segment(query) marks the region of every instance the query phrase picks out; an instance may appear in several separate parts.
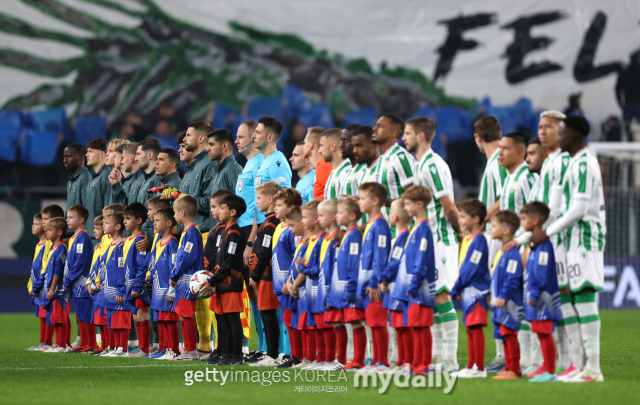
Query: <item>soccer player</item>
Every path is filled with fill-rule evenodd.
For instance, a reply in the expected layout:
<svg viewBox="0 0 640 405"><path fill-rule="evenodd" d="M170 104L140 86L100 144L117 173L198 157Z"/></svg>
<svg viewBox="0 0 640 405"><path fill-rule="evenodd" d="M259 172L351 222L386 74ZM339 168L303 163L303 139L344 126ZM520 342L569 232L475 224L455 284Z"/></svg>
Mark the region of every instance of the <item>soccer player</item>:
<svg viewBox="0 0 640 405"><path fill-rule="evenodd" d="M188 195L184 195L174 202L173 206L176 222L184 227L177 252L176 263L170 274L170 286L175 288L174 310L180 317L185 350L181 355L177 356L174 360L198 360L199 358L196 348L197 332L195 321L196 297L191 294L189 287L189 281L192 275L203 268L203 244L202 237L196 225L195 218L198 211L198 203L195 197Z"/></svg>
<svg viewBox="0 0 640 405"><path fill-rule="evenodd" d="M258 225L264 221L263 215L255 209L255 179L264 157L255 147L252 141L252 136L257 125L257 121L250 120L242 122L237 131L235 144L239 153L248 160L237 180L235 191L236 195L241 196L246 203L247 209L243 215L238 220L243 238L243 242L241 245L244 250L245 265L248 265L252 251L252 246L247 245L248 241L254 242L257 233Z"/></svg>
<svg viewBox="0 0 640 405"><path fill-rule="evenodd" d="M324 193L324 200L333 199L337 199L340 195L340 193L346 183L352 168L351 162L348 158L343 156L340 146L340 142L343 131L338 128L332 128L323 132L320 139L320 151L325 162L330 162L333 168L326 182Z"/></svg>
<svg viewBox="0 0 640 405"><path fill-rule="evenodd" d="M233 193L237 184L237 181L243 169L236 161L233 152L234 139L232 133L227 129L216 129L208 134L208 143L207 150L210 160L218 163L218 169L216 174L212 179L207 190L210 196L217 191L223 189L227 190Z"/></svg>
<svg viewBox="0 0 640 405"><path fill-rule="evenodd" d="M280 306L278 299L273 290L272 260L272 238L280 221L276 216L274 210L274 196L283 189L276 182L268 182L256 187L256 204L258 211L265 213L265 220L260 226L253 247L250 269L250 285L257 293L257 309L261 318L267 350L265 355L253 357L250 361L252 366L267 367L274 367L278 365L276 361L278 355L280 331L277 316L277 310Z"/></svg>
<svg viewBox="0 0 640 405"><path fill-rule="evenodd" d="M187 131L182 131L177 138L177 143L179 146L179 150L180 158L181 162L183 162L187 165L193 162L195 158L193 153L187 150L187 145L185 139Z"/></svg>
<svg viewBox="0 0 640 405"><path fill-rule="evenodd" d="M425 186L419 185L408 188L402 198L407 214L415 219L415 224L408 238L398 270L393 298L404 300L406 304L405 314L406 318L406 324L411 330L413 337L413 360L411 366L412 374L427 374L432 361L432 337L430 328L433 324L433 308L435 304L435 275L436 271L435 262L433 237L426 215L426 210L431 198L430 191Z"/></svg>
<svg viewBox="0 0 640 405"><path fill-rule="evenodd" d="M313 169L315 169L315 176L313 184L313 199L323 200L324 195L325 186L332 168L331 163L323 159L320 149L321 134L325 131L325 128L318 126L309 128L304 140L304 157L308 159Z"/></svg>
<svg viewBox="0 0 640 405"><path fill-rule="evenodd" d="M46 320L46 311L41 307L39 297L33 291L33 285L39 280L42 273L44 259L49 250L46 246L47 239L41 213L37 213L33 218L32 231L33 235L38 236L39 240L35 248L33 256L30 274L30 279L27 286L28 291L31 296L30 301L35 305L35 313L40 322L40 339L39 343L27 349L27 351L40 351L48 349L52 344L53 328L47 329Z"/></svg>
<svg viewBox="0 0 640 405"><path fill-rule="evenodd" d="M467 254L460 268L460 274L451 292L452 297L462 300L463 320L467 329L469 357L467 368L458 371L457 378L487 378L487 372L484 366L485 342L483 329L487 324L487 295L490 289L491 280L488 262L485 258L488 253L488 246L486 238L482 234L483 226L486 215L486 207L478 200L470 200L461 204L459 222L463 231L475 236L468 249Z"/></svg>
<svg viewBox="0 0 640 405"><path fill-rule="evenodd" d="M492 321L496 326L494 330L494 338L504 340L506 366L500 373L492 378L500 380L521 378L520 362L520 349L517 337L517 333L521 325L523 306L523 268L520 254L517 249L512 249L499 256L499 260L493 271L491 287L492 313ZM520 219L513 211L499 211L491 217L490 233L492 238L499 239L504 243L511 241L516 231L520 226Z"/></svg>
<svg viewBox="0 0 640 405"><path fill-rule="evenodd" d="M180 163L180 155L175 149L169 148L162 148L158 154L155 164L155 173L160 179L159 183L162 185L168 185L174 188L178 189L182 181L177 170Z"/></svg>
<svg viewBox="0 0 640 405"><path fill-rule="evenodd" d="M69 333L69 319L67 309L69 294L63 290L63 279L67 249L62 240L67 230L67 225L63 217L54 217L49 220L45 226L46 239L51 242L52 247L46 258L47 264L44 272L33 286L33 292L39 295L40 304L46 309L46 323L54 327L56 343L44 352L48 353L65 352L71 352Z"/></svg>
<svg viewBox="0 0 640 405"><path fill-rule="evenodd" d="M70 177L67 186L67 207L71 207L77 204L84 205L84 192L92 178L91 174L85 166L85 156L87 152L85 147L78 143L72 143L65 148L63 154L63 161L65 168L68 172Z"/></svg>
<svg viewBox="0 0 640 405"><path fill-rule="evenodd" d="M92 177L83 193L83 199L82 204L89 211L89 216L86 223L87 231L91 234L93 231L93 220L102 210L110 199L111 189L111 185L108 179L111 171L110 167L106 165L106 158L105 156L108 144L106 140L98 138L88 142L86 150L87 165L90 169ZM94 241L94 246L97 242L98 241Z"/></svg>
<svg viewBox="0 0 640 405"><path fill-rule="evenodd" d="M601 324L594 292L603 290L603 253L605 242L606 228L604 198L601 173L597 158L589 152L585 142L591 128L585 118L577 116L569 116L564 121L565 126L560 130L559 145L563 152L568 152L571 158L563 182L564 196L562 206L562 216L551 223L545 231L540 231L531 236L533 246L564 232L564 242L567 247L567 265L570 289L580 325L582 347L586 356L586 365L583 365L578 356L572 354L573 365L558 377L558 381L581 382L604 381L600 366L600 332ZM561 308L565 311L566 305Z"/></svg>
<svg viewBox="0 0 640 405"><path fill-rule="evenodd" d="M162 185L160 176L155 173L155 163L162 148L158 140L152 139L146 139L138 144L138 149L136 153L136 160L142 173L144 180L135 198L136 202L146 205L147 201L151 196L148 190ZM148 217L141 227L143 232L149 240L153 239L153 223ZM135 201L129 201L130 204ZM141 250L148 250L148 248ZM139 250L141 249L136 245Z"/></svg>
<svg viewBox="0 0 640 405"><path fill-rule="evenodd" d="M389 256L391 236L389 226L382 215L382 210L385 205L388 191L379 183L362 183L359 188L359 197L358 204L361 212L370 218L365 227L360 258L359 269L355 269L357 273L357 286L352 300L347 292L345 299L354 303L345 311L345 319L359 321L366 319L366 325L371 328L373 345L373 357L371 365L375 371L386 371L389 365L388 358L388 351L389 337L387 327L388 312L383 306L383 296L378 288L381 278ZM355 313L353 317L347 317L347 313Z"/></svg>
<svg viewBox="0 0 640 405"><path fill-rule="evenodd" d="M554 250L551 241L547 240L535 246L528 258L525 275L525 298L527 302L525 309L525 317L531 324L531 330L536 333L540 341L543 358L542 366L534 372L528 375L530 382L544 382L555 381L556 375L556 347L552 334L554 323L562 319L560 309L560 296L556 271L556 262L554 256ZM521 213L521 224L525 231L534 233L542 231L542 226L549 217L549 207L543 202L536 201L523 206Z"/></svg>
<svg viewBox="0 0 640 405"><path fill-rule="evenodd" d="M154 216L154 230L160 237L159 243L154 244L154 250L151 255L152 264L150 278L153 284L153 290L150 307L153 311L154 320L158 323L159 339L159 347L157 351L146 357L170 360L176 357L179 352L179 332L178 325L179 317L175 312L173 306L174 297L167 296L170 286L170 273L175 263L178 247L178 242L172 234L171 230L176 224L173 210L169 208L162 208L155 211Z"/></svg>
<svg viewBox="0 0 640 405"><path fill-rule="evenodd" d="M361 184L368 181L380 182L387 190L387 199L391 201L401 197L404 191L415 183L414 171L416 162L414 157L398 144L398 139L404 134L404 122L395 115L385 114L379 118L373 130L372 139L379 146L381 155L380 160L372 179L368 180L365 179ZM384 207L382 212L385 219L388 219L389 207ZM392 235L396 232L392 229Z"/></svg>
<svg viewBox="0 0 640 405"><path fill-rule="evenodd" d="M427 208L429 221L434 233L436 273L436 304L434 309L433 342L434 363L442 363L442 370L454 371L458 369L457 357L458 335L458 318L451 299L450 291L458 275L458 266L459 248L457 235L460 229L458 222L458 211L454 203L453 182L450 170L445 161L431 149L431 143L435 134L435 124L431 119L423 117L415 117L406 122L403 140L409 151L420 157L415 172L415 181L417 185L424 185L430 190L432 197Z"/></svg>
<svg viewBox="0 0 640 405"><path fill-rule="evenodd" d="M124 230L124 216L119 212L104 213L103 225L104 233L111 236L111 243L107 257L104 261L104 277L100 277L103 294L101 302L107 310L107 328L111 330L114 341L112 342L114 350L104 355L104 357L121 357L127 355L129 331L131 327L131 307L127 299L127 278L122 243L126 242L122 234Z"/></svg>
<svg viewBox="0 0 640 405"><path fill-rule="evenodd" d="M248 275L244 268L242 252L238 247L242 239L236 220L245 212L247 206L240 196L230 195L221 200L219 210L219 220L227 226L222 234L217 257L214 275L206 282L202 284L201 291L205 293L216 287L215 294L211 297L215 307L214 311L218 319L219 349L223 351L223 357L218 361L217 365L240 365L244 364L242 351L243 329L240 313L245 311L242 296L245 279Z"/></svg>
<svg viewBox="0 0 640 405"><path fill-rule="evenodd" d="M122 162L120 170L113 170L109 176L109 182L111 183L113 199L114 203L125 205L130 202L134 202L138 192L145 179L143 171L139 170L139 166L136 158L136 154L138 147L138 143L130 143L122 146Z"/></svg>
<svg viewBox="0 0 640 405"><path fill-rule="evenodd" d="M539 137L534 137L529 140L526 152L526 162L530 173L535 173L540 175L543 163L548 155L546 148L542 145ZM532 200L537 193L540 181L540 177L538 177L531 190L530 200L531 198Z"/></svg>
<svg viewBox="0 0 640 405"><path fill-rule="evenodd" d="M385 293L383 300L383 307L390 311L390 324L395 330L397 345L397 357L396 366L392 367L389 372L398 372L411 373L411 364L413 360L413 340L412 331L407 328L404 319L404 312L406 308L405 297L401 300L393 297L398 270L409 234L409 226L412 219L404 208L404 203L402 199L392 201L389 218L389 225L396 227L397 236L390 242L390 253L389 260L382 274L379 286L380 291Z"/></svg>
<svg viewBox="0 0 640 405"><path fill-rule="evenodd" d="M379 151L372 139L373 132L373 128L369 126L361 126L353 132L351 140L353 151L357 165L353 167L342 190L341 194L347 196L357 196L359 191L358 188L360 184L371 181L375 181L373 175L379 161L380 155Z"/></svg>
<svg viewBox="0 0 640 405"><path fill-rule="evenodd" d="M132 312L139 344L138 349L128 355L133 358L142 358L149 356L150 326L147 315L150 301L145 284L146 275L149 267L150 255L148 251L138 251L134 246L144 235L141 228L147 219L147 210L144 205L135 202L124 207L123 214L125 228L132 234L124 242L123 251L126 286L126 299L129 303Z"/></svg>
<svg viewBox="0 0 640 405"><path fill-rule="evenodd" d="M355 168L357 164L355 159L352 140L353 133L361 126L358 124L350 124L343 130L340 139L340 148L343 158L349 159L353 168Z"/></svg>
<svg viewBox="0 0 640 405"><path fill-rule="evenodd" d="M299 179L295 187L295 189L302 195L303 205L314 199L315 168L311 164L304 154L304 142L299 142L292 152L292 156L289 161L290 161L292 170L297 172Z"/></svg>
<svg viewBox="0 0 640 405"><path fill-rule="evenodd" d="M112 140L108 143L107 150L105 156L106 162L105 164L113 169L117 169L116 165L120 164L116 160L117 157L116 152L117 147L124 144L129 143L129 141L117 138Z"/></svg>
<svg viewBox="0 0 640 405"><path fill-rule="evenodd" d="M88 292L85 286L91 269L91 263L93 255L91 237L85 230L85 223L88 216L88 210L80 205L73 205L67 211L67 226L75 232L69 240L63 285L63 289L70 292L72 301L78 324L80 343L72 352L86 351L90 349L97 349L96 334L95 326L91 324L91 320L93 305Z"/></svg>

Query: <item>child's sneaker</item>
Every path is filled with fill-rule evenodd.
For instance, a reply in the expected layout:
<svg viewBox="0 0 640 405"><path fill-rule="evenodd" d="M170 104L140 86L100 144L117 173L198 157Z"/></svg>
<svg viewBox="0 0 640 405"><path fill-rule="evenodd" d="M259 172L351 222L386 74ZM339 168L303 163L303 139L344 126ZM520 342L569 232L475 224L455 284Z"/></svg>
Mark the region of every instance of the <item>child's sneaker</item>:
<svg viewBox="0 0 640 405"><path fill-rule="evenodd" d="M303 359L301 362L291 367L293 369L301 369L308 366L309 365L313 363L307 359Z"/></svg>
<svg viewBox="0 0 640 405"><path fill-rule="evenodd" d="M571 377L566 378L563 382L570 383L575 383L596 382L603 382L604 380L602 372L597 372L586 367L583 371Z"/></svg>
<svg viewBox="0 0 640 405"><path fill-rule="evenodd" d="M155 359L162 360L173 360L176 356L176 354L171 350L173 349L167 349L164 355L160 357L159 357Z"/></svg>
<svg viewBox="0 0 640 405"><path fill-rule="evenodd" d="M110 351L109 353L104 356L105 357L122 357L127 355L126 351L125 353L122 347L120 347L115 350Z"/></svg>
<svg viewBox="0 0 640 405"><path fill-rule="evenodd" d="M279 364L276 360L271 357L267 355L261 360L260 361L249 364L249 366L256 367L277 367Z"/></svg>
<svg viewBox="0 0 640 405"><path fill-rule="evenodd" d="M486 369L480 370L479 371L477 365L474 364L473 368L469 369L470 368L466 368L457 373L457 377L460 378L485 378L487 377L487 373Z"/></svg>
<svg viewBox="0 0 640 405"><path fill-rule="evenodd" d="M65 349L55 344L46 350L43 351L46 353L59 353L64 351Z"/></svg>
<svg viewBox="0 0 640 405"><path fill-rule="evenodd" d="M151 353L146 357L144 358L151 359L156 359L165 355L166 353L166 349L164 350L156 350L155 352Z"/></svg>
<svg viewBox="0 0 640 405"><path fill-rule="evenodd" d="M293 355L288 358L283 358L283 361L275 368L290 368L300 363Z"/></svg>
<svg viewBox="0 0 640 405"><path fill-rule="evenodd" d="M186 350L183 352L178 356L171 360L180 361L188 361L199 360L199 356L196 350L190 351L186 351Z"/></svg>
<svg viewBox="0 0 640 405"><path fill-rule="evenodd" d="M557 375L555 373L553 374L543 371L543 372L539 374L532 377L529 381L530 382L548 382L555 381L555 379Z"/></svg>
<svg viewBox="0 0 640 405"><path fill-rule="evenodd" d="M36 350L41 347L41 346L45 344L43 343L39 343L37 344L32 346L24 350L27 351L32 351Z"/></svg>
<svg viewBox="0 0 640 405"><path fill-rule="evenodd" d="M522 371L522 375L528 376L528 375L533 373L537 371L541 366L542 365L535 365L533 364L529 366L524 368Z"/></svg>
<svg viewBox="0 0 640 405"><path fill-rule="evenodd" d="M150 354L143 352L144 351L138 349L135 352L129 353L127 357L130 358L145 358Z"/></svg>
<svg viewBox="0 0 640 405"><path fill-rule="evenodd" d="M343 371L352 372L356 372L360 371L365 367L363 366L365 365L354 362L351 362L344 366Z"/></svg>
<svg viewBox="0 0 640 405"><path fill-rule="evenodd" d="M495 357L491 364L485 367L487 373L500 373L503 368L504 368L506 364L504 356Z"/></svg>
<svg viewBox="0 0 640 405"><path fill-rule="evenodd" d="M517 379L521 378L516 373L510 370L504 370L498 374L497 375L492 377L492 379L497 380L502 380Z"/></svg>
<svg viewBox="0 0 640 405"><path fill-rule="evenodd" d="M78 336L75 341L71 344L72 349L74 349L79 346L80 346L81 341L79 336Z"/></svg>
<svg viewBox="0 0 640 405"><path fill-rule="evenodd" d="M540 366L537 370L531 373L527 374L528 379L529 378L532 378L537 376L543 374L545 371L543 366Z"/></svg>
<svg viewBox="0 0 640 405"><path fill-rule="evenodd" d="M581 372L580 371L580 370L575 367L574 367L572 363L569 368L562 373L557 376L556 379L558 381L563 382L567 379L573 377Z"/></svg>

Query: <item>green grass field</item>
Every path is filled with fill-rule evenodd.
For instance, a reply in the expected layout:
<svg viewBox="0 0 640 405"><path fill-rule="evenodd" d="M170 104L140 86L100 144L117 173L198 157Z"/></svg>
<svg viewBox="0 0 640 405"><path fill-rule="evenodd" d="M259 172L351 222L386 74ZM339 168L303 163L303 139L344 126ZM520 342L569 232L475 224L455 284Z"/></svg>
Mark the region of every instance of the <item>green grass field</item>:
<svg viewBox="0 0 640 405"><path fill-rule="evenodd" d="M640 370L639 338L640 312L602 312L601 359L605 382L589 384L567 384L559 383L533 384L524 379L516 381L458 380L452 394L444 395L442 388L401 388L393 387L383 396L374 388L354 388L354 375L347 373L348 381L307 383L294 380L293 371L289 383L280 382L267 386L249 382L227 382L224 386L214 382L197 382L190 386L185 385L185 371L204 371L207 365L199 362L172 362L138 359L104 358L77 354L51 354L23 351L37 341L38 321L30 314L0 314L0 404L49 404L53 403L80 404L148 403L161 404L181 404L207 402L250 404L282 404L294 401L312 401L314 405L347 401L361 403L372 403L413 404L434 400L439 403L500 404L550 404L563 403L596 404L617 404L636 403ZM347 393L298 393L295 386L337 386L347 386ZM460 334L459 364L466 364L466 335ZM495 355L491 336L491 328L486 328L487 361ZM257 371L252 367L233 367L237 370ZM258 344L252 338L252 349ZM274 371L260 368L259 372Z"/></svg>

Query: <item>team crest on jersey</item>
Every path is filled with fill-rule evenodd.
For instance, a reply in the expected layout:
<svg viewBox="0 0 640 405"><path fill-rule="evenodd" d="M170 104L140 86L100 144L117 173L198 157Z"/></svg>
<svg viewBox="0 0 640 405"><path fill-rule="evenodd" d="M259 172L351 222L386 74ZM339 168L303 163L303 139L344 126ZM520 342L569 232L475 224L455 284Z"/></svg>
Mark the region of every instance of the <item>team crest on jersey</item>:
<svg viewBox="0 0 640 405"><path fill-rule="evenodd" d="M272 245L271 244L272 237L269 235L265 235L263 239L263 241L262 246L266 248L267 248Z"/></svg>
<svg viewBox="0 0 640 405"><path fill-rule="evenodd" d="M436 174L437 170L437 168L436 167L432 165L430 168L430 171L434 174Z"/></svg>
<svg viewBox="0 0 640 405"><path fill-rule="evenodd" d="M395 247L392 254L392 258L398 260L401 258L403 250L404 249L398 246L399 247Z"/></svg>
<svg viewBox="0 0 640 405"><path fill-rule="evenodd" d="M357 255L359 250L359 246L358 243L351 243L350 246L350 254L353 255Z"/></svg>
<svg viewBox="0 0 640 405"><path fill-rule="evenodd" d="M83 244L76 244L76 252L79 254L83 253Z"/></svg>
<svg viewBox="0 0 640 405"><path fill-rule="evenodd" d="M118 267L124 267L124 257L118 257Z"/></svg>
<svg viewBox="0 0 640 405"><path fill-rule="evenodd" d="M470 261L475 264L479 264L480 260L482 257L482 252L478 251L479 250L474 250Z"/></svg>
<svg viewBox="0 0 640 405"><path fill-rule="evenodd" d="M230 242L229 244L228 253L231 254L235 254L237 245L238 244L234 242Z"/></svg>
<svg viewBox="0 0 640 405"><path fill-rule="evenodd" d="M586 163L581 163L579 166L579 170L581 174L584 174L586 170Z"/></svg>
<svg viewBox="0 0 640 405"><path fill-rule="evenodd" d="M379 235L378 242L378 247L386 248L386 236L384 235Z"/></svg>
<svg viewBox="0 0 640 405"><path fill-rule="evenodd" d="M187 242L184 249L185 252L190 253L192 249L193 245L191 242Z"/></svg>
<svg viewBox="0 0 640 405"><path fill-rule="evenodd" d="M237 185L238 191L242 191L243 187L243 179L239 178L241 179L238 179L238 181Z"/></svg>
<svg viewBox="0 0 640 405"><path fill-rule="evenodd" d="M514 275L517 269L517 261L515 260L509 260L507 268L507 272Z"/></svg>
<svg viewBox="0 0 640 405"><path fill-rule="evenodd" d="M512 181L511 184L511 191L516 191L518 186L517 182L516 181Z"/></svg>
<svg viewBox="0 0 640 405"><path fill-rule="evenodd" d="M428 243L426 238L422 238L420 244L420 250L422 251L426 251L427 249Z"/></svg>
<svg viewBox="0 0 640 405"><path fill-rule="evenodd" d="M177 264L176 263L177 255L178 254L174 253L170 256L172 256L171 259L173 265Z"/></svg>
<svg viewBox="0 0 640 405"><path fill-rule="evenodd" d="M541 265L547 265L548 261L548 252L540 252L538 259L538 264Z"/></svg>

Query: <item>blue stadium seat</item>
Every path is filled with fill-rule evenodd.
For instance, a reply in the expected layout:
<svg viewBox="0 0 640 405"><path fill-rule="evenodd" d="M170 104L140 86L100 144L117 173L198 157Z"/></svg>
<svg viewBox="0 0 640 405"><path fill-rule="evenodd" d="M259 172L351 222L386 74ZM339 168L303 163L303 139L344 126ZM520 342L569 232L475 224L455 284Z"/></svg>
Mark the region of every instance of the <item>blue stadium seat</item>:
<svg viewBox="0 0 640 405"><path fill-rule="evenodd" d="M75 118L75 142L85 145L90 141L97 138L106 138L106 121L104 118L97 116L84 116Z"/></svg>
<svg viewBox="0 0 640 405"><path fill-rule="evenodd" d="M71 134L65 110L62 108L55 108L33 112L26 115L29 128L37 129L41 131L56 133L62 133L64 136L64 142L66 143L71 142Z"/></svg>
<svg viewBox="0 0 640 405"><path fill-rule="evenodd" d="M318 104L312 106L306 111L301 114L298 118L301 123L307 127L317 126L321 126L325 128L331 128L335 127L332 114L328 106L324 104Z"/></svg>
<svg viewBox="0 0 640 405"><path fill-rule="evenodd" d="M228 116L231 114L238 116L241 110L232 108L218 102L216 101L214 111L214 119L212 123L213 129L226 128Z"/></svg>
<svg viewBox="0 0 640 405"><path fill-rule="evenodd" d="M463 141L469 139L473 136L472 126L471 111L453 107L445 107L436 109L436 135L445 134L449 142Z"/></svg>
<svg viewBox="0 0 640 405"><path fill-rule="evenodd" d="M158 141L163 149L166 148L172 148L176 150L180 149L177 143L177 137L172 135L170 136L161 136L156 135L152 136L152 138Z"/></svg>
<svg viewBox="0 0 640 405"><path fill-rule="evenodd" d="M365 126L365 125L374 126L378 117L377 108L374 106L359 109L346 112L344 118L343 123L345 127L351 124L357 124Z"/></svg>
<svg viewBox="0 0 640 405"><path fill-rule="evenodd" d="M281 122L283 121L283 111L282 100L280 96L275 97L263 98L253 100L248 103L248 116L251 117L273 116Z"/></svg>
<svg viewBox="0 0 640 405"><path fill-rule="evenodd" d="M286 119L294 119L299 118L309 111L312 107L311 103L307 99L297 85L293 84L289 84L283 89L282 96L282 100L284 107L284 112Z"/></svg>
<svg viewBox="0 0 640 405"><path fill-rule="evenodd" d="M21 150L20 159L22 163L38 166L49 166L53 164L56 158L59 144L58 140L59 134L54 132L47 132L34 129L28 129L24 131L24 136Z"/></svg>
<svg viewBox="0 0 640 405"><path fill-rule="evenodd" d="M8 110L0 110L0 159L12 162L16 162L17 152L17 146L22 130L22 115L20 111L16 110L6 111Z"/></svg>

